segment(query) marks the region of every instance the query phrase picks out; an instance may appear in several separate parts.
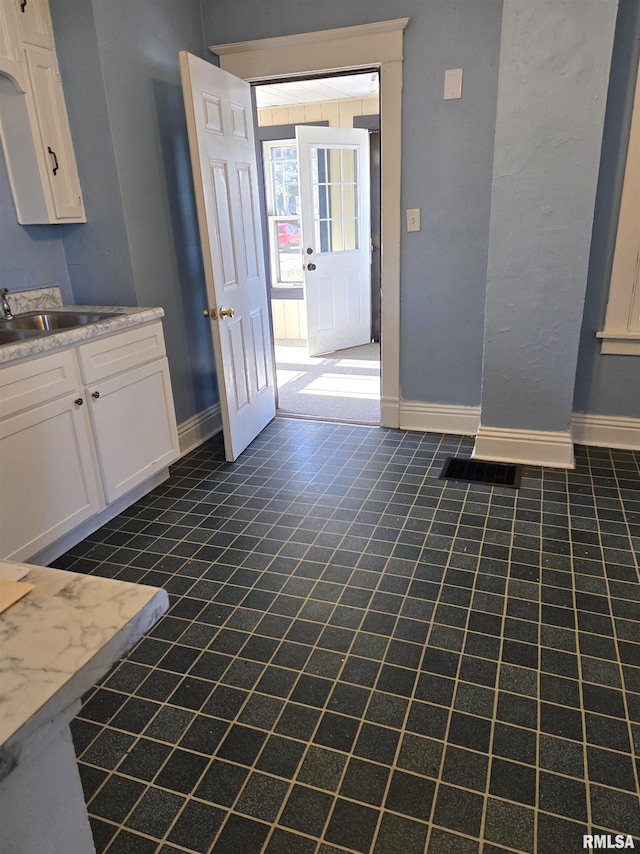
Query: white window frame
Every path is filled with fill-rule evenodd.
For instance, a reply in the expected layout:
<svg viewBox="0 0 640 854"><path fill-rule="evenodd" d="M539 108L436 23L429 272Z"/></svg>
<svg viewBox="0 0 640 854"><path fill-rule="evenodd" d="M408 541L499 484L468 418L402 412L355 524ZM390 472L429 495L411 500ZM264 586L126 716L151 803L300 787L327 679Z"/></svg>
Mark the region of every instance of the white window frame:
<svg viewBox="0 0 640 854"><path fill-rule="evenodd" d="M601 354L640 355L640 71L639 67L634 103L617 234L604 329L596 333L601 340Z"/></svg>
<svg viewBox="0 0 640 854"><path fill-rule="evenodd" d="M304 278L302 274L300 280L295 282L281 281L279 277L280 265L278 254L277 235L274 231L277 227L277 223L284 222L296 222L301 223L301 214L289 216L273 214L271 202L273 197L272 175L269 167L270 161L267 155L273 148L285 146L297 149L297 139L288 139L266 140L262 142L262 154L264 166L265 192L267 204L267 219L269 251L271 270L270 276L276 275L276 281L270 281L270 295L272 299L285 297L294 295L301 300L304 295Z"/></svg>

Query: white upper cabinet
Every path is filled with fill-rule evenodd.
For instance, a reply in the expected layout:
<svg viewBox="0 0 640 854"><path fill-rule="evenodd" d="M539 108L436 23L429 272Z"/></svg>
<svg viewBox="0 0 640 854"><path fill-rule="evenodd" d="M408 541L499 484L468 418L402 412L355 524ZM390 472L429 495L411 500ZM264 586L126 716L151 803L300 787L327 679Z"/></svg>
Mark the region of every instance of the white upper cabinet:
<svg viewBox="0 0 640 854"><path fill-rule="evenodd" d="M12 0L19 11L18 18L22 39L25 44L33 45L53 50L54 46L51 19L47 0Z"/></svg>
<svg viewBox="0 0 640 854"><path fill-rule="evenodd" d="M40 224L87 221L84 208L60 75L54 44L47 0L0 0L0 130L18 221L23 224Z"/></svg>
<svg viewBox="0 0 640 854"><path fill-rule="evenodd" d="M59 73L52 52L36 47L26 47L25 51L29 78L35 109L40 148L44 155L43 165L50 190L56 219L62 221L76 220L84 215L74 151L71 142L64 98Z"/></svg>
<svg viewBox="0 0 640 854"><path fill-rule="evenodd" d="M17 89L24 92L25 84L25 73L24 54L18 20L18 5L14 2L5 2L0 2L0 71L12 78Z"/></svg>

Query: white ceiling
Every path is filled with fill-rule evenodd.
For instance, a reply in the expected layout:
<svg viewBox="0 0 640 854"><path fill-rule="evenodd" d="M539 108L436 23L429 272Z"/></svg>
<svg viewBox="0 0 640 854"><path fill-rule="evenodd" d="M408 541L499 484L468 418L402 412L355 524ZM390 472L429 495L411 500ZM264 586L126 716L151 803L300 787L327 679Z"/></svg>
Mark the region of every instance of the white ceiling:
<svg viewBox="0 0 640 854"><path fill-rule="evenodd" d="M365 73L315 80L311 79L273 84L259 85L255 86L257 105L258 109L326 101L369 98L378 94L378 73ZM375 84L375 91L371 92L372 77Z"/></svg>

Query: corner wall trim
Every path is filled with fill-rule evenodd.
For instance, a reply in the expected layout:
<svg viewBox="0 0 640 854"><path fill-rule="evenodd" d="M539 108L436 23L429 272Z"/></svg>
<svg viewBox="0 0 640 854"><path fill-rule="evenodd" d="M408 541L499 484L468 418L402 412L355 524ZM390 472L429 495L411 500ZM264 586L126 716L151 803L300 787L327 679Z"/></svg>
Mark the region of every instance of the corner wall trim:
<svg viewBox="0 0 640 854"><path fill-rule="evenodd" d="M428 404L416 401L399 400L399 425L401 429L472 436L476 434L480 423L480 407L440 404Z"/></svg>
<svg viewBox="0 0 640 854"><path fill-rule="evenodd" d="M581 413L574 413L571 422L573 441L578 444L590 446L637 450L640 450L640 418L600 415Z"/></svg>
<svg viewBox="0 0 640 854"><path fill-rule="evenodd" d="M400 425L399 420L399 399L396 397L387 397L383 395L381 398L381 413L380 426L388 427L397 429Z"/></svg>
<svg viewBox="0 0 640 854"><path fill-rule="evenodd" d="M575 464L572 437L570 431L539 431L489 427L480 424L476 439L472 457L476 459L561 468L573 468Z"/></svg>
<svg viewBox="0 0 640 854"><path fill-rule="evenodd" d="M222 430L220 406L218 402L207 409L200 412L178 425L178 434L180 450L180 455L183 456L197 447L205 441Z"/></svg>

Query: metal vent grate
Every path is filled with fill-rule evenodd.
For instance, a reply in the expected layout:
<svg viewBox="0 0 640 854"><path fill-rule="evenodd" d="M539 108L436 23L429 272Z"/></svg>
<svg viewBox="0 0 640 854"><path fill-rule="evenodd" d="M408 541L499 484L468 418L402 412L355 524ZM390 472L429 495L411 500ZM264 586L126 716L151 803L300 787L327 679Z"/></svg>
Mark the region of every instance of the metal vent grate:
<svg viewBox="0 0 640 854"><path fill-rule="evenodd" d="M521 473L521 466L513 464L506 464L450 457L446 461L440 476L441 479L449 479L483 484L503 486L518 489L520 485Z"/></svg>

